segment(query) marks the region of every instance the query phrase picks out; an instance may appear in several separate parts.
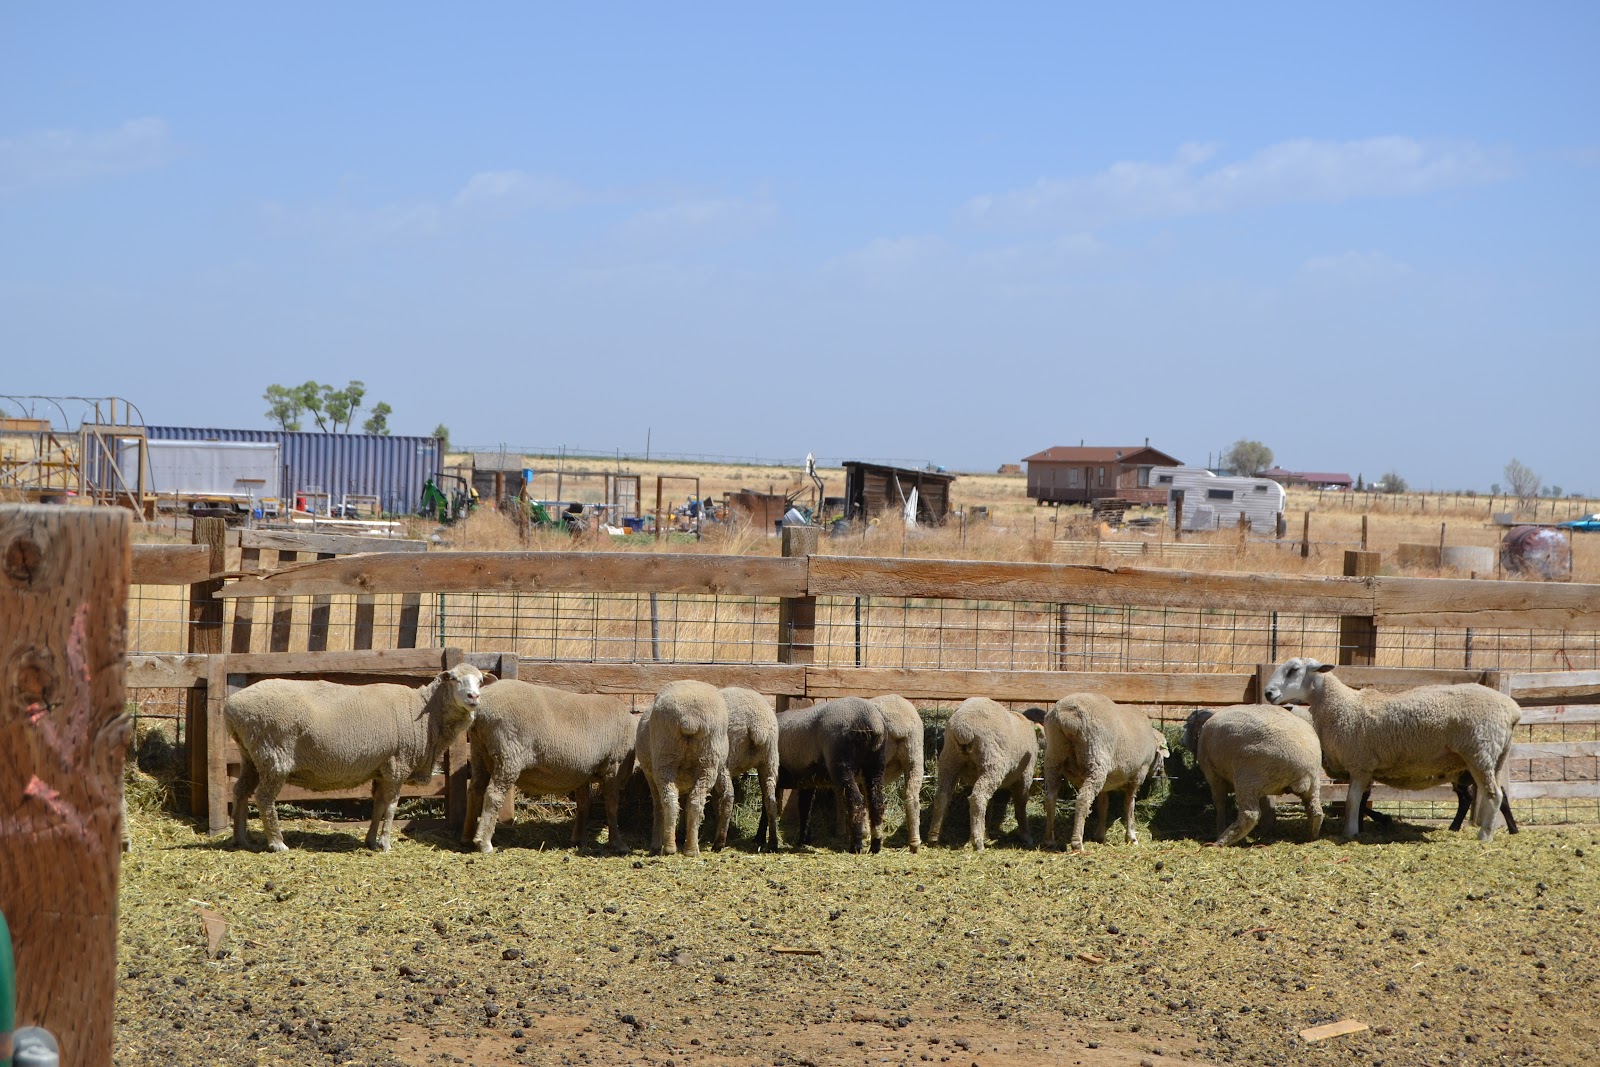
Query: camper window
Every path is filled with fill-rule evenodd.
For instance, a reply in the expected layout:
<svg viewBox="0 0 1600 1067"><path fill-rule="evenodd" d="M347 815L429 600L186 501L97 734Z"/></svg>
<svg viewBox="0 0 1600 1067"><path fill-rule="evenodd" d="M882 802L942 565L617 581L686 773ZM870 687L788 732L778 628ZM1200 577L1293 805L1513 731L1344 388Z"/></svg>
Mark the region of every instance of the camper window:
<svg viewBox="0 0 1600 1067"><path fill-rule="evenodd" d="M1157 476L1157 484L1164 485L1171 485L1173 481L1173 476L1168 474L1165 474Z"/></svg>
<svg viewBox="0 0 1600 1067"><path fill-rule="evenodd" d="M1259 484L1254 487L1254 491L1260 493L1264 493L1268 492L1268 486L1265 484Z"/></svg>
<svg viewBox="0 0 1600 1067"><path fill-rule="evenodd" d="M1207 489L1207 499L1212 500L1234 500L1234 491L1230 489Z"/></svg>

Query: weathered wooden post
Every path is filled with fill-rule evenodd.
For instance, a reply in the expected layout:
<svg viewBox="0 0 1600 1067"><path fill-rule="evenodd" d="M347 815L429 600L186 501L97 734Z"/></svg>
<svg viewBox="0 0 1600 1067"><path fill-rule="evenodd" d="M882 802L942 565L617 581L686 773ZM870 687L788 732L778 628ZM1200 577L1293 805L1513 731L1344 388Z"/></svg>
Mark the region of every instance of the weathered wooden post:
<svg viewBox="0 0 1600 1067"><path fill-rule="evenodd" d="M1309 558L1310 552L1310 510L1305 510L1303 520L1303 527L1301 543L1301 554L1302 558Z"/></svg>
<svg viewBox="0 0 1600 1067"><path fill-rule="evenodd" d="M0 902L14 941L17 987L16 1020L52 1030L60 1044L62 1064L108 1066L112 1061L117 939L116 908L121 839L121 784L129 721L124 715L127 600L131 571L130 513L124 509L36 506L0 506L0 857Z"/></svg>
<svg viewBox="0 0 1600 1067"><path fill-rule="evenodd" d="M1338 655L1339 665L1371 665L1375 663L1377 633L1375 616L1341 616ZM1345 550L1343 572L1348 577L1372 577L1380 572L1382 552Z"/></svg>
<svg viewBox="0 0 1600 1067"><path fill-rule="evenodd" d="M213 596L223 588L221 578L190 585L187 652L214 655L224 652L225 602ZM189 770L191 815L207 815L206 781L209 760L206 723L207 699L205 688L194 686L188 690L185 719L185 741ZM226 569L226 525L221 518L195 518L193 522L192 543L209 547L208 573L215 575Z"/></svg>
<svg viewBox="0 0 1600 1067"><path fill-rule="evenodd" d="M779 599L779 635L777 656L779 663L806 664L813 662L815 650L816 597L810 596ZM811 526L785 526L782 530L782 556L787 557L807 557L817 552L820 530ZM777 698L777 711L786 711L791 698L780 694Z"/></svg>

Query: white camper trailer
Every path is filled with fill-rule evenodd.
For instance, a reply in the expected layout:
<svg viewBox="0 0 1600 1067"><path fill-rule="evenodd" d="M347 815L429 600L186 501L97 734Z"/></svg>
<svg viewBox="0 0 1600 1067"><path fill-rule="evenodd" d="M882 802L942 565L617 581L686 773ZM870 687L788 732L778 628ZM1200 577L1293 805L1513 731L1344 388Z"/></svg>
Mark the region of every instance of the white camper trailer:
<svg viewBox="0 0 1600 1067"><path fill-rule="evenodd" d="M1187 467L1154 467L1150 474L1150 485L1167 490L1167 526L1175 526L1181 500L1183 531L1204 531L1236 528L1242 515L1247 517L1253 533L1275 534L1279 515L1286 508L1286 492L1278 482L1258 477L1219 476L1206 469Z"/></svg>

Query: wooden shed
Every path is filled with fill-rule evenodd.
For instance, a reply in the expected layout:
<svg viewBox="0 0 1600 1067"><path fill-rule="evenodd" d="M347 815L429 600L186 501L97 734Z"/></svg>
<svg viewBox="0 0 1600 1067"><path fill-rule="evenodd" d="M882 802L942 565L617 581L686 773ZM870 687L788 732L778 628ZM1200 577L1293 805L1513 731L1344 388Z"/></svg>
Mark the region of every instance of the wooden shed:
<svg viewBox="0 0 1600 1067"><path fill-rule="evenodd" d="M1162 504L1167 495L1164 489L1152 485L1149 472L1157 466L1181 466L1181 461L1148 445L1148 439L1144 446L1056 446L1027 457L1023 461L1027 466L1028 496L1039 504L1088 503L1104 499L1115 499L1137 504Z"/></svg>
<svg viewBox="0 0 1600 1067"><path fill-rule="evenodd" d="M914 488L917 492L917 523L922 524L943 524L951 509L951 486L957 476L945 472L888 466L857 461L846 461L843 465L846 473L845 514L850 519L870 519L886 513L901 513Z"/></svg>

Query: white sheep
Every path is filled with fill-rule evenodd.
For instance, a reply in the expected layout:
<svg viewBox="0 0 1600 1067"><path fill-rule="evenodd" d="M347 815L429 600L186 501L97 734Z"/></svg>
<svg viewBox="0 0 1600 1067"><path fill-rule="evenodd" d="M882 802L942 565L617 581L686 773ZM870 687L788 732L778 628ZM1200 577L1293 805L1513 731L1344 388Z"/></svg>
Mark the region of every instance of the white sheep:
<svg viewBox="0 0 1600 1067"><path fill-rule="evenodd" d="M590 784L599 784L606 806L610 849L620 853L628 850L618 825L619 794L633 772L636 717L621 699L608 695L582 694L507 678L485 688L478 715L470 730L472 774L462 840L486 855L494 851L492 840L504 802L516 789L529 796L575 793L578 805L571 840L579 844L587 823Z"/></svg>
<svg viewBox="0 0 1600 1067"><path fill-rule="evenodd" d="M727 687L720 690L728 713L728 754L725 776L718 786L718 821L714 848L719 849L725 845L732 809L732 778L753 769L757 770L762 796L763 812L769 825L767 841L758 841L758 846L775 851L780 847L778 836L777 780L779 767L778 722L772 706L763 694L743 687Z"/></svg>
<svg viewBox="0 0 1600 1067"><path fill-rule="evenodd" d="M885 726L885 762L884 779L886 783L904 779L904 816L910 852L916 853L920 848L921 793L925 774L924 723L915 706L904 697L894 694L884 694L869 700L881 711Z"/></svg>
<svg viewBox="0 0 1600 1067"><path fill-rule="evenodd" d="M1320 795L1322 750L1311 723L1274 705L1242 705L1214 710L1197 708L1186 720L1182 743L1192 752L1211 790L1216 812L1217 846L1228 846L1243 839L1256 827L1258 819L1268 826L1275 818L1271 797L1290 792L1301 798L1308 821L1310 839L1317 839L1323 819ZM1232 825L1226 825L1226 798L1230 789L1237 795L1238 814Z"/></svg>
<svg viewBox="0 0 1600 1067"><path fill-rule="evenodd" d="M1034 722L989 698L973 697L964 701L952 714L946 726L938 766L938 784L928 831L929 844L937 844L955 786L970 783L969 816L972 848L980 852L985 848L988 804L994 795L1005 789L1013 801L1019 834L1025 845L1033 844L1028 830L1026 806L1038 752L1038 739Z"/></svg>
<svg viewBox="0 0 1600 1067"><path fill-rule="evenodd" d="M1046 814L1044 845L1055 844L1054 822L1062 777L1066 777L1076 789L1071 847L1077 851L1083 848L1083 830L1089 807L1097 804L1097 841L1104 841L1107 822L1107 792L1121 790L1126 793L1124 818L1126 839L1131 844L1139 843L1133 813L1138 788L1159 766L1163 744L1161 736L1142 711L1118 705L1100 694L1082 693L1061 697L1050 710L1030 709L1023 714L1044 726L1046 746L1043 778Z"/></svg>
<svg viewBox="0 0 1600 1067"><path fill-rule="evenodd" d="M637 728L637 760L649 783L653 801L652 854L675 854L681 792L686 795L682 807L685 825L683 853L690 856L699 855L699 830L708 794L727 774L729 747L727 706L720 691L705 682L687 680L670 683L658 693L651 707L641 718ZM731 810L731 782L726 806ZM718 832L725 839L726 827Z"/></svg>
<svg viewBox="0 0 1600 1067"><path fill-rule="evenodd" d="M1354 691L1331 673L1335 666L1299 656L1277 667L1264 691L1271 703L1307 703L1322 747L1324 765L1330 774L1348 777L1345 837L1358 836L1361 800L1374 781L1403 789L1422 789L1455 780L1463 770L1470 772L1476 787L1475 813L1481 841L1491 842L1503 794L1502 781L1521 708L1509 696L1477 684L1423 686L1391 695L1375 690Z"/></svg>
<svg viewBox="0 0 1600 1067"><path fill-rule="evenodd" d="M247 799L253 791L270 851L286 851L275 810L275 800L286 783L317 791L344 790L372 782L373 810L366 845L376 851L390 851L393 821L402 783L426 783L443 752L473 723L486 675L470 664L461 664L441 673L421 689L390 683L347 685L317 680L263 679L229 696L222 707L225 723L241 752L240 774L234 788L234 843L246 846Z"/></svg>

